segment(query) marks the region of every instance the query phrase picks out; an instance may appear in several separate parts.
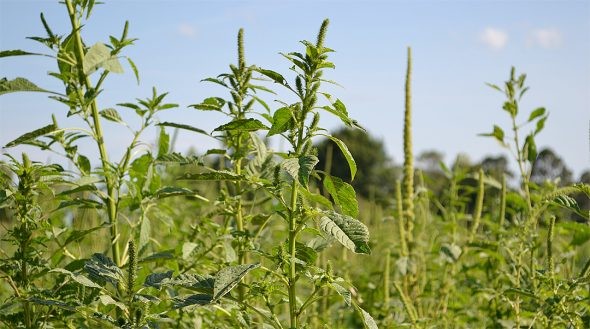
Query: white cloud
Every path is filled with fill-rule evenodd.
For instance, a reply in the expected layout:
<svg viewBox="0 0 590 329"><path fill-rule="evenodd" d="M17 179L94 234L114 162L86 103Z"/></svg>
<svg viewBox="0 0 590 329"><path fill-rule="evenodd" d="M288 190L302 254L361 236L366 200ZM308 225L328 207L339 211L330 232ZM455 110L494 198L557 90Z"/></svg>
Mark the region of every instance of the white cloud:
<svg viewBox="0 0 590 329"><path fill-rule="evenodd" d="M185 37L192 38L196 37L197 33L197 31L195 27L187 23L183 23L178 26L177 30L178 34Z"/></svg>
<svg viewBox="0 0 590 329"><path fill-rule="evenodd" d="M500 29L489 27L485 28L480 34L480 41L492 49L497 50L501 50L506 46L508 39L508 34Z"/></svg>
<svg viewBox="0 0 590 329"><path fill-rule="evenodd" d="M563 40L562 35L560 31L554 28L545 28L541 29L536 29L530 32L527 42L527 46L538 46L542 48L548 49L557 48L561 45Z"/></svg>

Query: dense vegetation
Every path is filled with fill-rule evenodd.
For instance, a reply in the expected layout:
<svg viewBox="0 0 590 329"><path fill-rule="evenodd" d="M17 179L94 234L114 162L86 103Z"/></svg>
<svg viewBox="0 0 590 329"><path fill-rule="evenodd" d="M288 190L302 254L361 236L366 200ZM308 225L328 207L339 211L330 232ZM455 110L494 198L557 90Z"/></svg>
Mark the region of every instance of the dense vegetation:
<svg viewBox="0 0 590 329"><path fill-rule="evenodd" d="M64 105L65 112L54 116L50 124L12 140L5 148L25 144L62 154L72 169L5 154L0 165L0 325L9 328L357 328L436 327L463 328L586 328L590 323L590 237L588 202L590 185L572 182L571 174L550 149L537 152L535 137L542 131L549 115L543 107L528 111L518 106L527 89L525 75L517 75L514 68L504 85L489 85L505 96L502 108L513 124L509 127L495 126L483 136L494 138L513 154L519 173L508 173L506 158L489 158L475 166L459 159L448 168L434 151L416 157L419 169L415 169L412 145L411 52L408 48L404 121L404 164L396 169L384 153L365 151L383 149L381 143L368 137L339 100L323 91L324 72L335 67L328 59L332 50L325 45L328 20L323 22L315 42L302 41L303 51L284 53L292 80L277 72L246 63L242 29L237 34L237 62L225 73L206 79L225 93L188 106L193 110L222 112L228 117L211 134L188 123L161 121L176 104L165 102L167 95L154 89L152 95L105 109L100 108L101 94L110 73L122 73L121 59L125 59L139 81L139 71L123 51L135 41L127 35L127 22L120 37L110 37L108 43L85 44L82 34L94 8L94 0L65 0L72 30L57 35L40 15L47 36L30 38L48 47L49 55L16 50L0 51L0 57L48 55L56 59L58 71L48 74L64 83L64 91L48 91L23 78L0 79L0 95L15 92L41 92ZM225 147L191 155L175 153L170 133L177 128L211 136L222 142ZM121 159L113 160L103 138L103 120L115 122L134 136ZM336 115L348 129L332 135L320 126L322 115ZM101 164L93 165L78 143L81 139L94 141ZM141 142L143 131L155 125L159 130L157 147L153 150ZM276 109L264 100L280 90L297 100L293 103L279 101ZM61 127L57 121L64 115L81 117L86 127ZM283 139L289 152L276 152L268 147L267 137ZM119 110L137 114L140 124L131 128L121 117ZM507 185L507 175L515 182L513 189ZM365 148L352 147L360 138ZM327 142L313 145L321 137Z"/></svg>

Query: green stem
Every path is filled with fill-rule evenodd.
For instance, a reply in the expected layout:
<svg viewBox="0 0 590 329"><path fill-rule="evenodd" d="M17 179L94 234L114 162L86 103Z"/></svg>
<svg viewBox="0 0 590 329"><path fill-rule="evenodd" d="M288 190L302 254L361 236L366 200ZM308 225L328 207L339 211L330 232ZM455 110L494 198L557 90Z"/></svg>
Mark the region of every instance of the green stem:
<svg viewBox="0 0 590 329"><path fill-rule="evenodd" d="M289 220L289 234L288 241L290 260L288 279L289 313L290 311L290 329L297 329L298 325L298 317L296 301L296 283L297 279L296 274L296 242L297 236L296 219L297 197L298 196L297 189L297 182L295 179L292 184L291 192L291 206Z"/></svg>
<svg viewBox="0 0 590 329"><path fill-rule="evenodd" d="M100 118L97 104L94 98L90 104L94 135L98 147L103 168L105 172L104 176L107 190L107 197L106 204L110 227L110 234L112 253L113 259L117 266L120 266L120 250L118 242L117 213L115 186L112 178L107 172L109 169L109 160L107 151L104 142L103 132L101 126ZM76 12L71 0L65 0L72 28L75 45L75 54L77 61L77 66L80 82L85 85L86 90L92 90L93 87L89 77L84 74L84 49L80 33L80 25L76 16Z"/></svg>

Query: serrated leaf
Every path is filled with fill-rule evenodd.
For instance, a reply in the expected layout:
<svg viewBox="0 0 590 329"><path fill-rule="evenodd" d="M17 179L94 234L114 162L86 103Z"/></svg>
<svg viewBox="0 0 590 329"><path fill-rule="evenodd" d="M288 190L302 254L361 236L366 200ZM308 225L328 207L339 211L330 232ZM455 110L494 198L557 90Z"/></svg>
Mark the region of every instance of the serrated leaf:
<svg viewBox="0 0 590 329"><path fill-rule="evenodd" d="M528 122L530 122L539 117L544 115L546 111L546 109L542 107L540 107L531 112L531 113L528 119Z"/></svg>
<svg viewBox="0 0 590 329"><path fill-rule="evenodd" d="M222 180L238 181L245 180L245 177L242 175L238 175L232 172L226 171L210 171L212 172L198 173L188 173L178 177L177 179L182 180L187 180L210 181L224 181Z"/></svg>
<svg viewBox="0 0 590 329"><path fill-rule="evenodd" d="M292 112L290 107L284 107L277 110L273 115L272 126L268 132L267 136L271 136L282 133L288 130L293 124L293 119Z"/></svg>
<svg viewBox="0 0 590 329"><path fill-rule="evenodd" d="M145 280L143 285L147 287L153 287L158 289L162 288L161 287L162 282L166 282L170 280L172 278L173 272L171 269L170 271L159 273L152 273L147 276Z"/></svg>
<svg viewBox="0 0 590 329"><path fill-rule="evenodd" d="M363 223L349 216L340 214L333 211L324 211L320 217L318 222L320 230L324 232L338 241L348 249L358 253L370 254L370 248L368 244L369 238L369 230Z"/></svg>
<svg viewBox="0 0 590 329"><path fill-rule="evenodd" d="M245 264L243 265L231 266L221 269L215 276L214 286L213 293L213 299L218 300L234 288L247 273L251 270L260 266L260 264Z"/></svg>
<svg viewBox="0 0 590 329"><path fill-rule="evenodd" d="M123 122L123 121L118 111L113 108L108 108L101 111L100 110L100 115L107 120L119 123Z"/></svg>
<svg viewBox="0 0 590 329"><path fill-rule="evenodd" d="M102 43L98 42L92 46L84 56L84 62L83 68L84 74L88 75L95 71L99 68L103 68L108 71L115 73L123 73L123 69L119 61L116 57L111 55L111 50L107 46Z"/></svg>
<svg viewBox="0 0 590 329"><path fill-rule="evenodd" d="M317 157L312 155L305 155L298 158L289 158L284 160L281 165L286 172L290 175L293 180L298 180L302 186L307 187L308 183L309 177L315 166L319 161Z"/></svg>
<svg viewBox="0 0 590 329"><path fill-rule="evenodd" d="M38 137L46 135L58 130L57 125L51 124L35 130L22 135L16 139L6 144L5 148L13 147L17 145L23 144L33 140Z"/></svg>
<svg viewBox="0 0 590 329"><path fill-rule="evenodd" d="M25 78L18 77L12 80L8 80L5 78L0 79L0 95L15 92L22 92L26 91L31 92L49 92L49 91L41 88L36 85Z"/></svg>
<svg viewBox="0 0 590 329"><path fill-rule="evenodd" d="M175 123L169 122L163 122L156 125L159 126L163 126L177 128L191 131L209 136L211 135L207 133L207 132L201 129L188 125Z"/></svg>
<svg viewBox="0 0 590 329"><path fill-rule="evenodd" d="M341 179L337 177L326 175L323 182L323 185L332 197L335 203L342 211L346 215L350 216L354 218L358 217L359 213L358 203L356 199L356 195L353 187L349 184L345 182Z"/></svg>
<svg viewBox="0 0 590 329"><path fill-rule="evenodd" d="M200 306L210 304L213 300L213 296L206 294L197 294L182 298L177 297L173 299L174 305L173 303L173 308L176 309L192 306L198 305Z"/></svg>
<svg viewBox="0 0 590 329"><path fill-rule="evenodd" d="M88 274L90 279L95 282L100 284L104 284L105 282L109 282L116 287L118 283L123 281L124 275L122 272L111 259L102 254L96 253L84 264L84 269Z"/></svg>
<svg viewBox="0 0 590 329"><path fill-rule="evenodd" d="M217 97L209 97L211 98L206 98L202 103L198 104L189 105L189 107L192 107L196 109L210 111L221 111L226 102L225 101L224 99Z"/></svg>
<svg viewBox="0 0 590 329"><path fill-rule="evenodd" d="M248 118L250 119L238 119L230 122L226 124L219 126L212 131L256 131L264 129L270 129L262 123L256 119Z"/></svg>

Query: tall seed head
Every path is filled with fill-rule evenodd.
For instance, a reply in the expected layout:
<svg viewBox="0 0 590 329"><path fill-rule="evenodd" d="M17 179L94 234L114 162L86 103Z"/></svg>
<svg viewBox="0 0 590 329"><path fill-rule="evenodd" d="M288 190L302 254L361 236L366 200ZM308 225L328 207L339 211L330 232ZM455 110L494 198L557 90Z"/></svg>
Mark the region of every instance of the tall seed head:
<svg viewBox="0 0 590 329"><path fill-rule="evenodd" d="M411 102L411 83L412 65L411 48L408 46L407 55L407 71L405 85L405 104L404 127L404 155L403 178L404 206L407 221L409 228L411 227L414 215L414 205L413 201L414 189L414 166L413 161L412 138L411 111L412 111ZM407 233L410 234L409 238L411 238L411 230L410 228Z"/></svg>
<svg viewBox="0 0 590 329"><path fill-rule="evenodd" d="M326 34L329 23L329 19L326 19L323 21L318 34L317 39L316 47L319 49L323 47L323 45L325 38L325 34Z"/></svg>
<svg viewBox="0 0 590 329"><path fill-rule="evenodd" d="M128 272L127 288L128 294L133 294L133 289L135 284L136 272L136 251L135 244L133 240L130 240L128 244L129 257Z"/></svg>
<svg viewBox="0 0 590 329"><path fill-rule="evenodd" d="M240 71L244 69L245 67L245 57L244 52L243 37L244 31L241 27L238 33L238 62Z"/></svg>

